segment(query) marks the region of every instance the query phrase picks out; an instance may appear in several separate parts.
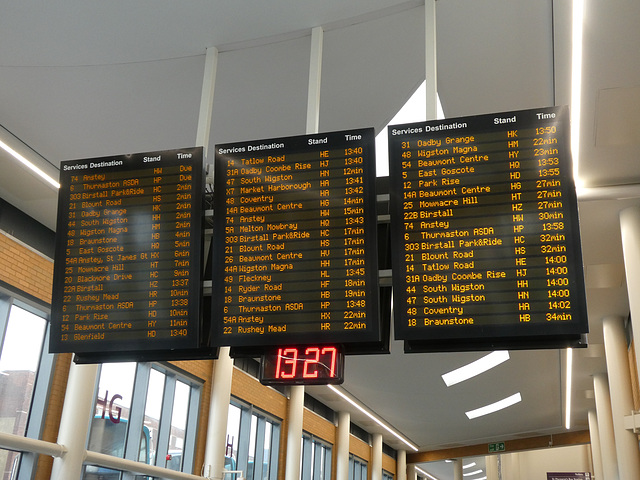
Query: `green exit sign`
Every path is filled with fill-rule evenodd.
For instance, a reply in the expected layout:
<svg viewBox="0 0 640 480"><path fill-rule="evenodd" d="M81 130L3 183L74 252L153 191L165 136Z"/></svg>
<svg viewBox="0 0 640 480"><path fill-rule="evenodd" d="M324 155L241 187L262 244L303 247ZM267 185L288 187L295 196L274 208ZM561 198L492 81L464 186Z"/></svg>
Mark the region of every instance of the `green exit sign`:
<svg viewBox="0 0 640 480"><path fill-rule="evenodd" d="M494 443L488 444L488 451L491 453L500 452L504 452L505 450L505 443L503 442L496 442L498 443Z"/></svg>

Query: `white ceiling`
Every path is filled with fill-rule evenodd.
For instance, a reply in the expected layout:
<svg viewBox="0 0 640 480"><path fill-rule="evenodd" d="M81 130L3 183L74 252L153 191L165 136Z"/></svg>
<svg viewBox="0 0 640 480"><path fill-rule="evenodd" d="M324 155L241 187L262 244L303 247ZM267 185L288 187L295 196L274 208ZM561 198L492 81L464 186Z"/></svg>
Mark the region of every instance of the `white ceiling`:
<svg viewBox="0 0 640 480"><path fill-rule="evenodd" d="M373 126L380 131L424 78L424 10L422 2L394 0L298 1L293 8L288 1L152 0L110 2L9 0L3 3L0 19L0 124L55 167L61 160L184 147L194 145L207 46L220 49L210 144L304 133L311 28L321 26L325 28L319 128L325 131ZM606 370L602 354L601 318L629 313L622 263L618 211L637 202L640 171L637 155L640 132L640 63L638 59L640 2L586 0L579 179L588 187L600 187L580 196L580 214L592 348L576 352L573 430L587 430L587 410L593 407L591 374ZM555 350L512 352L510 361L478 378L447 389L439 375L483 355L479 353L404 355L401 342L393 342L391 355L348 357L344 388L426 451L563 432L563 354ZM437 5L438 87L445 114L449 117L567 104L570 100L570 1L438 0ZM0 154L0 196L50 228L55 229L56 192L5 156ZM524 401L498 414L469 421L463 411L520 391ZM346 409L322 386L308 390L328 405ZM352 419L373 432L377 429L355 411ZM403 447L385 433L385 441L398 449ZM438 478L452 478L444 469Z"/></svg>

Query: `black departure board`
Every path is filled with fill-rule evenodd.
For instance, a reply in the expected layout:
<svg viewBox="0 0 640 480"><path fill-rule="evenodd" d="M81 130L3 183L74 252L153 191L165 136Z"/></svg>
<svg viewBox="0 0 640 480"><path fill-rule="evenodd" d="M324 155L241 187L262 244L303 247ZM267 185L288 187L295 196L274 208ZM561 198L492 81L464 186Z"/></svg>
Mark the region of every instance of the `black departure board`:
<svg viewBox="0 0 640 480"><path fill-rule="evenodd" d="M389 126L389 147L395 330L397 338L413 343L423 341L435 351L447 339L463 340L473 347L498 345L502 339L546 339L578 336L588 331L577 207L569 143L569 112L566 106Z"/></svg>
<svg viewBox="0 0 640 480"><path fill-rule="evenodd" d="M137 352L200 348L200 320L202 237L203 148L186 148L177 150L61 162L56 241L50 351L96 354L103 352Z"/></svg>
<svg viewBox="0 0 640 480"><path fill-rule="evenodd" d="M354 130L218 145L215 150L213 290L212 301L214 338L217 344L235 347L303 344L380 342L377 257L374 129Z"/></svg>

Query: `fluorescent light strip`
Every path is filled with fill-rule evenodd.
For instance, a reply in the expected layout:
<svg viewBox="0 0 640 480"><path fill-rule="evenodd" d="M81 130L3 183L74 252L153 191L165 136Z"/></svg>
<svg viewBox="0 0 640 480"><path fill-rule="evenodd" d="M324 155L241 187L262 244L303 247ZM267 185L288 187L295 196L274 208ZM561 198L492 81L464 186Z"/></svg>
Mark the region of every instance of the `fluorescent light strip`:
<svg viewBox="0 0 640 480"><path fill-rule="evenodd" d="M518 403L522 400L520 392L517 393L499 401L489 405L473 410L466 412L465 413L469 419L473 419L482 416L501 410Z"/></svg>
<svg viewBox="0 0 640 480"><path fill-rule="evenodd" d="M416 467L416 471L432 480L439 480L439 479L430 474L418 467Z"/></svg>
<svg viewBox="0 0 640 480"><path fill-rule="evenodd" d="M574 180L578 187L578 171L580 139L581 92L582 64L583 21L584 17L584 0L573 0L572 15L572 59L571 102L571 137L570 141L574 166Z"/></svg>
<svg viewBox="0 0 640 480"><path fill-rule="evenodd" d="M472 462L472 463L465 465L463 465L463 469L472 468L470 467L476 466L476 462Z"/></svg>
<svg viewBox="0 0 640 480"><path fill-rule="evenodd" d="M475 471L467 473L463 473L463 476L468 476L475 475L483 473L483 470L481 469Z"/></svg>
<svg viewBox="0 0 640 480"><path fill-rule="evenodd" d="M448 387L464 381L487 371L510 359L508 351L495 351L469 364L448 373L442 375L443 380Z"/></svg>
<svg viewBox="0 0 640 480"><path fill-rule="evenodd" d="M414 444L405 438L395 430L362 406L360 403L353 399L345 393L340 390L332 385L328 385L329 388L341 397L359 410L371 419L390 433L412 449L417 452L419 448Z"/></svg>
<svg viewBox="0 0 640 480"><path fill-rule="evenodd" d="M568 431L571 427L571 414L572 392L572 372L573 356L573 352L572 348L567 348L566 353L566 384L565 427Z"/></svg>
<svg viewBox="0 0 640 480"><path fill-rule="evenodd" d="M7 144L0 140L0 147L38 175L47 182L57 189L59 189L60 185L57 181L52 178L26 158L13 149Z"/></svg>

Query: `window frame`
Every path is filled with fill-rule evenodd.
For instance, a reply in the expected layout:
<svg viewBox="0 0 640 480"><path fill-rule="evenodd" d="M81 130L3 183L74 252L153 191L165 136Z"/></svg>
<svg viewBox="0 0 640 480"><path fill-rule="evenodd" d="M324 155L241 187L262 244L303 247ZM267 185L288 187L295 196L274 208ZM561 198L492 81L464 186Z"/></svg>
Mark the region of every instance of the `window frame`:
<svg viewBox="0 0 640 480"><path fill-rule="evenodd" d="M49 305L33 299L7 291L0 287L0 354L1 356L7 329L11 316L11 310L14 305L45 320L45 329L40 350L40 356L35 374L34 384L24 437L34 439L42 439L51 387L56 361L56 355L49 353L48 349L50 330L50 309ZM38 454L31 452L19 452L19 457L16 463L18 472L16 480L29 480L34 477L37 466Z"/></svg>
<svg viewBox="0 0 640 480"><path fill-rule="evenodd" d="M348 480L366 480L368 477L368 462L365 460L353 454L349 454L349 469ZM360 474L357 477L356 474Z"/></svg>
<svg viewBox="0 0 640 480"><path fill-rule="evenodd" d="M240 419L236 465L237 469L242 471L247 480L253 480L256 474L255 467L257 458L264 464L265 457L264 454L264 445L266 425L267 422L271 424L271 438L268 462L269 466L268 480L277 480L278 476L280 439L282 420L236 398L237 397L231 397L230 405L240 409ZM256 433L254 441L254 451L251 453L251 437L252 419L254 415L256 418ZM249 457L253 453L253 461L254 469L250 478L248 468Z"/></svg>
<svg viewBox="0 0 640 480"><path fill-rule="evenodd" d="M332 476L333 445L307 432L303 432L301 456L301 479L324 480L330 480ZM323 449L325 453L323 460L322 453ZM307 462L308 458L312 461Z"/></svg>
<svg viewBox="0 0 640 480"><path fill-rule="evenodd" d="M132 390L131 404L125 440L124 453L124 459L139 462L140 448L140 433L143 429L148 388L151 371L156 370L165 376L162 405L160 414L157 443L157 448L154 459L148 464L165 468L165 460L168 453L171 433L171 424L175 391L175 387L178 380L188 385L190 389L188 405L187 421L185 427L185 436L179 472L192 473L195 459L195 453L200 405L204 381L172 365L162 362L136 362L135 373ZM92 416L96 414L98 387L100 380L102 365L100 365L94 390L94 396ZM137 477L133 472L122 471L121 479L126 480L133 480ZM87 437L87 447L91 433L90 428Z"/></svg>

